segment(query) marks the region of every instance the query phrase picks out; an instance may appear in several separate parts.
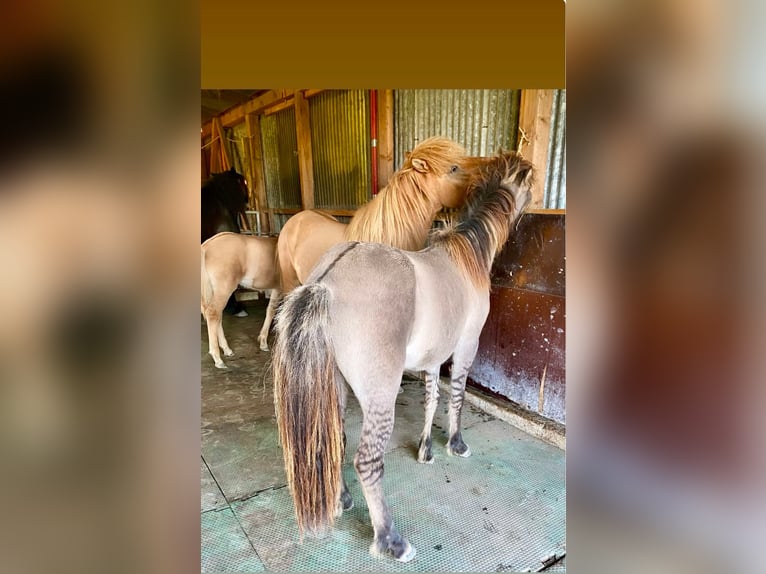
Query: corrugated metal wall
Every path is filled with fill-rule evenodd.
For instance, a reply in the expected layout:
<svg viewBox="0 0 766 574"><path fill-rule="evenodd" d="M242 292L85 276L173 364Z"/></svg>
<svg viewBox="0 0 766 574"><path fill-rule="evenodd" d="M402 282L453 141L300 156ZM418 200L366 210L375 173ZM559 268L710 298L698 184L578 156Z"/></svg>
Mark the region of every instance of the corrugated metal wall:
<svg viewBox="0 0 766 574"><path fill-rule="evenodd" d="M266 115L261 118L261 134L263 150L263 162L267 201L267 205L271 208L289 208L300 209L301 205L300 183L297 152L297 144L295 110L291 107L270 115Z"/></svg>
<svg viewBox="0 0 766 574"><path fill-rule="evenodd" d="M505 150L516 149L521 91L517 90L425 90L394 90L395 169L399 169L403 163L405 153L410 151L421 141L432 136L446 136L463 145L471 156L490 156L501 148Z"/></svg>
<svg viewBox="0 0 766 574"><path fill-rule="evenodd" d="M370 100L368 90L328 90L308 99L309 106L315 197L315 206L319 208L342 209L354 209L371 199L370 146Z"/></svg>
<svg viewBox="0 0 766 574"><path fill-rule="evenodd" d="M225 128L224 132L226 139L225 145L226 145L232 165L236 171L243 175L247 181L249 192L249 205L254 207L255 203L253 185L254 177L247 138L247 125L243 122L230 128Z"/></svg>
<svg viewBox="0 0 766 574"><path fill-rule="evenodd" d="M564 209L566 205L566 90L555 90L551 118L551 128L544 193L544 207L552 209Z"/></svg>

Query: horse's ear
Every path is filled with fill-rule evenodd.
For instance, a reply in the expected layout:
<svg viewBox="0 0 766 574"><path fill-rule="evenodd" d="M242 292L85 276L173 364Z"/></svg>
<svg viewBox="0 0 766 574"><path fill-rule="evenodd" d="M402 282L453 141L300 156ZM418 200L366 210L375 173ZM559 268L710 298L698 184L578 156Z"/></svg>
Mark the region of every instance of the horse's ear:
<svg viewBox="0 0 766 574"><path fill-rule="evenodd" d="M229 171L230 173L235 174L236 174L235 168L232 166Z"/></svg>
<svg viewBox="0 0 766 574"><path fill-rule="evenodd" d="M531 186L534 180L534 166L529 161L523 161L518 173L517 180L520 183L525 183Z"/></svg>
<svg viewBox="0 0 766 574"><path fill-rule="evenodd" d="M412 161L413 168L417 171L421 173L428 173L429 169L428 163L424 160L417 158L413 158Z"/></svg>

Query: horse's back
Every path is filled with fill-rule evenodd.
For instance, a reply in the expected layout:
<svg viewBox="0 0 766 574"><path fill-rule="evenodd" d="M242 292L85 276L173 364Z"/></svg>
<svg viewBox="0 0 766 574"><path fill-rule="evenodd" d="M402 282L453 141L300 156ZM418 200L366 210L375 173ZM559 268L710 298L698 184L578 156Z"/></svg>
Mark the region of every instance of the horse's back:
<svg viewBox="0 0 766 574"><path fill-rule="evenodd" d="M283 274L285 279L291 279L290 283L305 283L314 268L325 253L331 248L344 240L346 225L339 222L324 212L313 210L306 210L298 213L290 218L281 230L278 249Z"/></svg>
<svg viewBox="0 0 766 574"><path fill-rule="evenodd" d="M347 378L371 369L399 377L403 368L407 341L411 334L415 309L415 276L412 262L400 251L382 244L345 242L334 247L323 256L308 279L308 283L320 282L330 290L331 335L338 365Z"/></svg>

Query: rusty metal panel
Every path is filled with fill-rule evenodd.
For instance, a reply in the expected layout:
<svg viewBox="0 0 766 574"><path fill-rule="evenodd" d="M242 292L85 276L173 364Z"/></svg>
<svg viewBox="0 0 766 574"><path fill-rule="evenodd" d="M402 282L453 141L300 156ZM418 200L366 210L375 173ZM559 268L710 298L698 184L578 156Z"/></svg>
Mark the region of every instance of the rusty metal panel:
<svg viewBox="0 0 766 574"><path fill-rule="evenodd" d="M555 90L551 118L551 128L544 191L544 207L552 209L564 209L566 205L566 90Z"/></svg>
<svg viewBox="0 0 766 574"><path fill-rule="evenodd" d="M534 213L528 213L523 215L517 225L516 230L494 262L492 273L492 285L502 287L512 287L563 296L565 295L565 216L561 215Z"/></svg>
<svg viewBox="0 0 766 574"><path fill-rule="evenodd" d="M477 355L469 375L473 382L548 418L565 424L565 216L550 214L527 214L522 217L515 235L495 261L493 269L489 316L482 332Z"/></svg>
<svg viewBox="0 0 766 574"><path fill-rule="evenodd" d="M316 208L341 209L354 209L368 201L371 196L370 104L369 92L365 90L330 90L322 92L308 100L311 126L311 136L315 197Z"/></svg>
<svg viewBox="0 0 766 574"><path fill-rule="evenodd" d="M511 150L516 148L521 90L424 90L394 90L395 142L395 169L399 169L404 161L405 153L412 150L420 141L432 136L445 136L465 146L470 156L490 156L500 149Z"/></svg>
<svg viewBox="0 0 766 574"><path fill-rule="evenodd" d="M565 297L513 288L497 288L492 291L490 298L490 313L481 335L477 354L469 374L470 380L513 401L522 407L564 424L566 420L565 403Z"/></svg>
<svg viewBox="0 0 766 574"><path fill-rule="evenodd" d="M267 205L271 208L301 208L300 184L297 151L297 142L295 112L293 107L260 118Z"/></svg>

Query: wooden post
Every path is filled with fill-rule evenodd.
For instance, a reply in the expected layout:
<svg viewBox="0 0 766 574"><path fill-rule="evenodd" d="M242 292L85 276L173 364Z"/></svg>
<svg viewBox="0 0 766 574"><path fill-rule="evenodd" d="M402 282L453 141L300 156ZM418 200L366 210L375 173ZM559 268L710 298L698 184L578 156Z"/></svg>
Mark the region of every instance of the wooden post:
<svg viewBox="0 0 766 574"><path fill-rule="evenodd" d="M227 147L225 134L219 118L215 117L212 123L212 135L214 143L211 146L211 165L210 169L211 173L219 173L228 170L231 165Z"/></svg>
<svg viewBox="0 0 766 574"><path fill-rule="evenodd" d="M313 166L309 112L308 102L304 95L301 91L296 90L295 95L296 132L297 138L299 173L301 188L301 201L303 209L314 209L314 189Z"/></svg>
<svg viewBox="0 0 766 574"><path fill-rule="evenodd" d="M254 180L252 183L256 204L256 210L260 212L261 231L264 235L270 233L270 213L267 200L264 169L263 166L263 156L260 125L260 117L255 113L247 113L246 118L247 130L251 161L252 163L251 167Z"/></svg>
<svg viewBox="0 0 766 574"><path fill-rule="evenodd" d="M378 186L380 190L389 184L390 179L394 172L394 128L393 105L393 89L378 90L378 140L377 144L378 152Z"/></svg>
<svg viewBox="0 0 766 574"><path fill-rule="evenodd" d="M547 170L547 157L550 138L551 119L554 90L522 90L519 123L519 142L518 151L535 166L537 178L532 191L532 200L529 207L533 209L544 208L544 194L545 178Z"/></svg>

